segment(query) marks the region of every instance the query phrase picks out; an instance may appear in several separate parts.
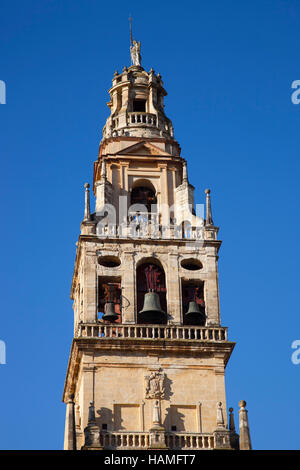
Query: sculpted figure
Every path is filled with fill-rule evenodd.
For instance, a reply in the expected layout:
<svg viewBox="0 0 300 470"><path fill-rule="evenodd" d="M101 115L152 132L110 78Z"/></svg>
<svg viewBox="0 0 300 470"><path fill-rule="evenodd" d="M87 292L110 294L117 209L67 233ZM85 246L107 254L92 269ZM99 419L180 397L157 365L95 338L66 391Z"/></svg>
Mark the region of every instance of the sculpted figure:
<svg viewBox="0 0 300 470"><path fill-rule="evenodd" d="M136 40L133 40L132 46L130 48L132 65L139 66L141 65L141 58L140 49L141 45L140 41L138 44Z"/></svg>

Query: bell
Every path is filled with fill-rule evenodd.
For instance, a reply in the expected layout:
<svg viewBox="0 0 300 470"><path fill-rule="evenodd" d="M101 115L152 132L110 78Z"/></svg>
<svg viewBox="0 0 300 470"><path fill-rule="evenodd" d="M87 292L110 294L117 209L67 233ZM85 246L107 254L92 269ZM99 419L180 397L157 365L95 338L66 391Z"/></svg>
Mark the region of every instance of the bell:
<svg viewBox="0 0 300 470"><path fill-rule="evenodd" d="M106 320L112 322L118 319L118 315L115 312L115 307L114 302L112 302L110 301L105 304L104 310L105 312L102 318L104 320Z"/></svg>
<svg viewBox="0 0 300 470"><path fill-rule="evenodd" d="M200 311L198 303L195 301L190 301L189 304L188 310L185 314L185 322L186 324L195 325L202 325L202 327L205 323L205 315L204 313Z"/></svg>
<svg viewBox="0 0 300 470"><path fill-rule="evenodd" d="M166 314L161 308L159 296L156 292L147 292L144 297L144 302L143 309L139 313L138 318L139 322L144 323L160 324L166 322Z"/></svg>

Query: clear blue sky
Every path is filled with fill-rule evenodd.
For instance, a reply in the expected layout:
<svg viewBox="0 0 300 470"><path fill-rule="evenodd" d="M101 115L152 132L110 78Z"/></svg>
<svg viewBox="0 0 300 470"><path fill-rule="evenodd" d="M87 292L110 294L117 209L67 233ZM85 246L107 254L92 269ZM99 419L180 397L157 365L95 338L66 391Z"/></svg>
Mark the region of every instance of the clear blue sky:
<svg viewBox="0 0 300 470"><path fill-rule="evenodd" d="M7 365L0 365L0 449L61 449L63 445L65 406L61 401L73 330L73 310L69 295L75 256L75 246L83 213L85 181L92 182L93 162L97 157L102 128L108 115L108 92L114 71L130 65L128 19L130 12L134 18L134 36L142 42L142 65L161 73L167 91L166 112L173 122L176 137L188 162L190 180L196 187L195 202L204 203L204 188L211 187L214 222L220 227L221 249L219 263L222 324L229 327L229 338L237 343L227 369L227 405L234 407L237 421L238 400L247 400L253 445L257 449L299 449L299 385L300 367L291 363L291 342L300 338L299 319L299 172L299 138L300 106L291 103L291 82L300 78L300 4L298 0L213 1L113 2L65 0L0 0L0 77L7 85L7 105L0 105L1 201L1 316L0 337L7 345Z"/></svg>

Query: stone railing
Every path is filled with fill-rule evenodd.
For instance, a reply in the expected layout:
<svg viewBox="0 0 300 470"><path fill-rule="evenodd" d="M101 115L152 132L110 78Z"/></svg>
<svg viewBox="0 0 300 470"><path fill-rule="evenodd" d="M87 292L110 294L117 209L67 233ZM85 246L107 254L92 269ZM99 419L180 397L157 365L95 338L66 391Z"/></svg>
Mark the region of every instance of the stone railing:
<svg viewBox="0 0 300 470"><path fill-rule="evenodd" d="M157 118L155 114L148 113L144 112L129 112L128 115L128 127L139 125L141 126L148 125L146 126L156 127L157 125Z"/></svg>
<svg viewBox="0 0 300 470"><path fill-rule="evenodd" d="M130 238L180 240L196 240L201 241L206 239L204 226L183 228L182 225L175 225L163 226L158 223L159 214L147 213L141 213L136 215L131 214L128 218L128 222L124 224L105 224L101 222L97 224L96 233L100 238ZM212 235L208 238L212 239Z"/></svg>
<svg viewBox="0 0 300 470"><path fill-rule="evenodd" d="M102 432L100 438L100 444L105 449L147 449L150 445L150 433L142 432ZM215 445L214 436L211 434L189 433L165 433L165 443L168 449L173 450L187 450L214 449Z"/></svg>
<svg viewBox="0 0 300 470"><path fill-rule="evenodd" d="M166 445L168 449L175 450L179 450L184 449L182 450L193 449L214 449L215 445L214 436L211 434L204 434L182 433L166 433Z"/></svg>
<svg viewBox="0 0 300 470"><path fill-rule="evenodd" d="M171 340L185 340L219 342L227 341L227 327L211 327L189 326L150 325L136 325L116 324L112 325L95 323L82 323L78 325L77 333L77 337L84 337L104 339L137 339L150 340L154 339Z"/></svg>
<svg viewBox="0 0 300 470"><path fill-rule="evenodd" d="M109 432L105 433L101 433L100 438L100 445L104 447L104 449L147 449L149 446L149 433L140 432L140 433L135 432L131 433L127 432Z"/></svg>

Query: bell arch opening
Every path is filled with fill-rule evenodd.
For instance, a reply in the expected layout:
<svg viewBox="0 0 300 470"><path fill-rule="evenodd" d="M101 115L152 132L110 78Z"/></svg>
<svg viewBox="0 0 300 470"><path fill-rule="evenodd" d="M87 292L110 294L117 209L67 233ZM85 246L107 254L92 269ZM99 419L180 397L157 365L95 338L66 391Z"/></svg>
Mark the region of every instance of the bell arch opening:
<svg viewBox="0 0 300 470"><path fill-rule="evenodd" d="M184 325L192 325L205 326L206 318L205 312L204 291L204 281L188 281L182 280L182 300L183 322Z"/></svg>
<svg viewBox="0 0 300 470"><path fill-rule="evenodd" d="M138 180L132 187L130 197L130 206L137 205L141 205L145 206L148 212L152 212L154 208L150 206L157 205L157 201L156 190L150 181L144 180Z"/></svg>
<svg viewBox="0 0 300 470"><path fill-rule="evenodd" d="M152 260L147 262L142 262L138 265L136 273L137 312L137 323L144 324L166 324L167 320L166 282L164 268L156 261Z"/></svg>

